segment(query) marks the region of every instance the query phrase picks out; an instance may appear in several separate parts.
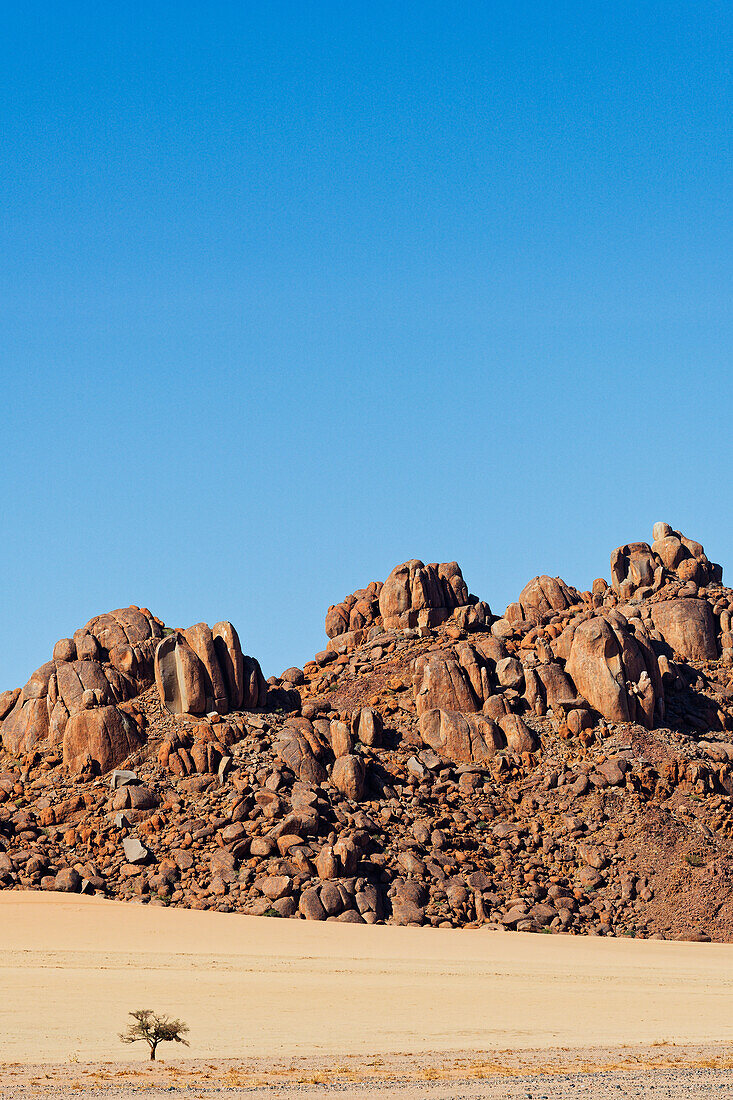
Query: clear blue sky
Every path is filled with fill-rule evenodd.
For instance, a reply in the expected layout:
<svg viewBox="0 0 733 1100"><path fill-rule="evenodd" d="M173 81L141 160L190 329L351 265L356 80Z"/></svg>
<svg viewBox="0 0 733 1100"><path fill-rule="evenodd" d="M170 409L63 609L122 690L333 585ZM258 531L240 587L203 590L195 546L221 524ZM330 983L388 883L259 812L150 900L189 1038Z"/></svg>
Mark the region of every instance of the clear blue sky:
<svg viewBox="0 0 733 1100"><path fill-rule="evenodd" d="M727 2L594 3L278 2L19 2L5 6L0 44L0 374L2 378L0 689L20 684L63 637L94 614L132 602L149 607L172 626L230 618L268 675L304 661L323 645L326 606L410 557L461 562L470 588L500 611L538 571L557 574L582 587L609 571L608 553L623 541L651 538L651 523L662 518L702 541L710 557L733 569L731 378L731 8Z"/></svg>

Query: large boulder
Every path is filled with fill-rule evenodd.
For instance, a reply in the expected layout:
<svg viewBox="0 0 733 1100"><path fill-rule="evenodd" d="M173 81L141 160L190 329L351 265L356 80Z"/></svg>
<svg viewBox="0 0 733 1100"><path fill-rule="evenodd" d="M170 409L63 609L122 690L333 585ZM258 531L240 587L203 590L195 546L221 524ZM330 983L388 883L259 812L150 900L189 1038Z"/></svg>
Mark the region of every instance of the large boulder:
<svg viewBox="0 0 733 1100"><path fill-rule="evenodd" d="M0 726L2 745L6 750L16 755L27 752L48 738L49 726L49 718L46 698L41 698L25 700L21 694L18 698L15 705Z"/></svg>
<svg viewBox="0 0 733 1100"><path fill-rule="evenodd" d="M205 669L183 634L175 632L159 642L155 657L155 677L160 700L168 711L173 714L187 713L202 714L206 712L207 699Z"/></svg>
<svg viewBox="0 0 733 1100"><path fill-rule="evenodd" d="M676 572L682 561L691 556L689 551L677 536L670 534L655 540L652 545L651 549L654 555L660 559L665 569L671 572Z"/></svg>
<svg viewBox="0 0 733 1100"><path fill-rule="evenodd" d="M326 779L327 773L325 764L331 760L333 756L327 735L317 730L312 722L302 717L292 717L285 722L281 731L281 739L276 748L276 752L281 761L287 765L302 782L319 785Z"/></svg>
<svg viewBox="0 0 733 1100"><path fill-rule="evenodd" d="M631 596L638 588L657 588L662 584L663 568L653 553L648 543L637 542L618 547L611 556L611 568L612 586L615 591L625 596Z"/></svg>
<svg viewBox="0 0 733 1100"><path fill-rule="evenodd" d="M498 723L505 737L508 748L519 754L536 752L540 745L539 738L521 718L514 714L506 714L498 718Z"/></svg>
<svg viewBox="0 0 733 1100"><path fill-rule="evenodd" d="M351 754L345 754L337 758L333 765L331 773L331 780L334 785L344 796L353 801L362 801L365 795L366 783L366 775L365 766L361 757Z"/></svg>
<svg viewBox="0 0 733 1100"><path fill-rule="evenodd" d="M21 689L17 688L0 692L0 721L6 718L15 705L21 693Z"/></svg>
<svg viewBox="0 0 733 1100"><path fill-rule="evenodd" d="M366 707L353 711L351 718L351 728L354 735L362 744L371 747L379 747L382 742L384 729L382 715L372 707Z"/></svg>
<svg viewBox="0 0 733 1100"><path fill-rule="evenodd" d="M492 693L491 672L496 670L496 663L489 660L478 646L465 641L456 645L453 650L455 658L470 682L471 688L480 708L481 702L486 700Z"/></svg>
<svg viewBox="0 0 733 1100"><path fill-rule="evenodd" d="M229 709L229 701L224 674L218 660L212 632L206 623L202 622L194 625L183 632L187 642L198 658L206 671L205 688L207 701L206 710L226 714Z"/></svg>
<svg viewBox="0 0 733 1100"><path fill-rule="evenodd" d="M652 620L655 628L676 654L686 660L708 660L717 658L716 629L710 605L707 601L695 598L683 598L662 601L651 605Z"/></svg>
<svg viewBox="0 0 733 1100"><path fill-rule="evenodd" d="M135 722L116 706L106 706L80 712L70 717L66 725L63 741L63 763L73 772L79 772L91 759L103 774L120 765L129 754L140 748L143 738Z"/></svg>
<svg viewBox="0 0 733 1100"><path fill-rule="evenodd" d="M415 662L414 683L415 705L418 716L435 708L447 711L474 712L480 710L480 703L472 688L468 672L451 656L441 651L437 651L417 658Z"/></svg>
<svg viewBox="0 0 733 1100"><path fill-rule="evenodd" d="M56 685L57 697L64 705L69 714L73 714L85 708L84 693L91 690L94 694L96 702L101 705L112 705L136 694L133 684L111 670L108 671L102 663L96 660L87 659L61 663L56 668ZM51 681L49 685L53 694L53 685Z"/></svg>
<svg viewBox="0 0 733 1100"><path fill-rule="evenodd" d="M458 764L487 764L506 743L505 738L497 724L481 714L463 714L438 708L433 708L422 713L419 722L420 735L424 743L446 759Z"/></svg>
<svg viewBox="0 0 733 1100"><path fill-rule="evenodd" d="M229 703L232 709L237 710L243 706L245 687L244 660L240 642L237 632L233 625L226 620L215 624L212 631L214 647L219 665L224 675Z"/></svg>
<svg viewBox="0 0 733 1100"><path fill-rule="evenodd" d="M653 729L656 715L663 716L664 700L658 664L648 638L640 631L632 632L622 614L612 616L595 616L580 623L574 630L566 671L581 694L602 717L614 722L634 721Z"/></svg>
<svg viewBox="0 0 733 1100"><path fill-rule="evenodd" d="M568 585L559 577L555 578L545 575L540 575L528 582L522 590L517 602L508 606L505 616L511 623L521 620L538 622L545 616L568 608L583 601L576 589Z"/></svg>
<svg viewBox="0 0 733 1100"><path fill-rule="evenodd" d="M580 701L572 681L558 662L535 663L524 668L525 696L529 705L535 712L544 714L549 708L556 714L580 706Z"/></svg>
<svg viewBox="0 0 733 1100"><path fill-rule="evenodd" d="M243 694L242 709L247 710L261 709L265 707L267 695L267 685L259 663L256 658L244 654L243 661Z"/></svg>

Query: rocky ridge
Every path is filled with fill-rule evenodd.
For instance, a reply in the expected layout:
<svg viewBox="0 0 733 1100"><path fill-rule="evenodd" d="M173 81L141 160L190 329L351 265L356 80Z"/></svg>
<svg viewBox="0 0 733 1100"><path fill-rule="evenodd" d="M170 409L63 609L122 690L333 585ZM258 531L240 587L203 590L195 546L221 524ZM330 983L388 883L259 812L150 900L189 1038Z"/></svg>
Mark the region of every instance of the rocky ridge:
<svg viewBox="0 0 733 1100"><path fill-rule="evenodd" d="M312 661L265 681L256 659L246 656L230 622L171 630L146 609L126 608L97 617L58 645L22 688L0 694L0 886L90 892L155 904L359 923L475 925L537 931L733 939L733 593L699 544L658 523L651 543L628 543L611 554L611 583L599 578L586 593L550 576L534 577L501 617L469 592L458 565L409 561L328 609L326 646Z"/></svg>

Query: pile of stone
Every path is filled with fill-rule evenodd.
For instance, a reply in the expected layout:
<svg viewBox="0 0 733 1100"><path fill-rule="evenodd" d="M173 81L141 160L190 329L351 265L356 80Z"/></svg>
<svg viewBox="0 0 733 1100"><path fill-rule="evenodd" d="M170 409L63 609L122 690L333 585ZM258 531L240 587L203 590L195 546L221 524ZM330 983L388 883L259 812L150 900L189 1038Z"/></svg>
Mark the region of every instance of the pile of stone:
<svg viewBox="0 0 733 1100"><path fill-rule="evenodd" d="M117 705L136 697L152 683L155 650L162 635L162 623L147 610L132 606L95 617L70 638L61 639L54 647L52 659L38 669L23 687L0 695L0 734L5 749L15 754L26 752L45 741L50 746L62 746L65 761L73 768L86 753L86 744L104 771L113 767L140 743L141 735L133 711L126 712Z"/></svg>
<svg viewBox="0 0 733 1100"><path fill-rule="evenodd" d="M379 635L385 631L436 627L451 617L467 629L484 627L491 621L489 605L469 593L460 568L456 562L424 564L416 558L394 568L384 583L372 581L367 588L358 590L340 603L329 607L326 618L326 633L330 639L329 650L338 653L347 652L366 639Z"/></svg>
<svg viewBox="0 0 733 1100"><path fill-rule="evenodd" d="M733 594L699 545L658 524L653 544L631 543L612 554L612 578L581 592L558 578L535 576L499 619L468 591L458 566L407 562L328 611L328 648L304 665L265 681L256 659L245 656L230 622L171 631L146 611L130 608L99 617L54 648L53 658L20 689L0 696L0 886L95 892L144 902L300 919L454 927L468 924L522 930L604 934L733 936L729 899L733 878Z"/></svg>
<svg viewBox="0 0 733 1100"><path fill-rule="evenodd" d="M212 630L202 622L184 631L166 631L162 622L146 609L130 607L95 617L70 638L61 639L54 647L52 660L41 666L22 688L4 692L0 697L0 736L4 750L18 756L39 747L60 748L64 764L74 773L90 768L105 774L145 744L145 718L134 701L156 681L164 705L171 714L226 714L231 710L263 708L268 690L257 660L243 655L238 636L231 622L218 623ZM182 767L188 773L184 755Z"/></svg>
<svg viewBox="0 0 733 1100"><path fill-rule="evenodd" d="M611 557L611 581L614 592L623 599L647 597L660 590L666 584L674 580L694 586L713 584L722 585L722 566L709 561L701 544L685 537L678 531L674 531L669 524L661 522L654 525L652 545L641 542L624 545L615 550Z"/></svg>

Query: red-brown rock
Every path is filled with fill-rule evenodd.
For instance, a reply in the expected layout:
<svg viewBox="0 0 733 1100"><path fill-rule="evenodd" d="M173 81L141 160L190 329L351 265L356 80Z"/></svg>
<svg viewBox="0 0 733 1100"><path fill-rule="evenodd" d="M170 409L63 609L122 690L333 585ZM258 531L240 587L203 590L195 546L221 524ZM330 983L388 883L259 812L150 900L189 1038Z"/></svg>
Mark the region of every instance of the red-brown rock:
<svg viewBox="0 0 733 1100"><path fill-rule="evenodd" d="M506 617L511 623L522 619L537 622L544 616L556 611L561 611L581 602L580 594L560 578L554 578L547 575L541 575L534 578L526 584L519 596L517 603L509 605L506 612Z"/></svg>
<svg viewBox="0 0 733 1100"><path fill-rule="evenodd" d="M415 663L415 699L416 713L420 715L435 708L449 711L474 712L480 709L479 703L472 689L468 674L456 660L440 651L417 659Z"/></svg>
<svg viewBox="0 0 733 1100"><path fill-rule="evenodd" d="M128 715L115 706L106 706L80 712L69 717L63 739L63 763L73 772L78 772L84 767L89 758L96 763L101 773L105 773L122 763L130 753L138 750L144 741L137 726Z"/></svg>
<svg viewBox="0 0 733 1100"><path fill-rule="evenodd" d="M539 739L536 735L519 716L512 714L507 714L498 718L498 723L506 739L507 747L518 754L535 752L539 747Z"/></svg>
<svg viewBox="0 0 733 1100"><path fill-rule="evenodd" d="M237 631L229 621L223 621L215 624L212 631L214 647L220 668L223 672L230 710L239 710L243 705L245 687L243 655Z"/></svg>
<svg viewBox="0 0 733 1100"><path fill-rule="evenodd" d="M365 795L365 785L366 775L364 763L360 757L353 755L344 755L337 758L333 765L331 773L331 780L336 788L348 798L354 801L362 801Z"/></svg>
<svg viewBox="0 0 733 1100"><path fill-rule="evenodd" d="M160 699L168 711L173 714L185 713L202 714L206 712L206 675L204 667L189 645L185 637L179 632L175 632L159 642L155 656L155 677Z"/></svg>
<svg viewBox="0 0 733 1100"><path fill-rule="evenodd" d="M688 660L708 660L717 658L716 630L710 606L707 601L694 598L684 598L661 601L652 605L651 610L654 627L679 657Z"/></svg>
<svg viewBox="0 0 733 1100"><path fill-rule="evenodd" d="M187 642L203 666L206 672L205 684L206 688L206 712L213 710L221 714L226 714L229 710L229 701L224 674L219 664L216 651L212 632L206 623L202 622L194 625L183 632Z"/></svg>
<svg viewBox="0 0 733 1100"><path fill-rule="evenodd" d="M24 700L23 695L20 694L15 705L2 723L0 730L3 745L6 750L16 755L28 751L47 739L49 730L49 719L46 698Z"/></svg>
<svg viewBox="0 0 733 1100"><path fill-rule="evenodd" d="M420 735L424 743L445 758L458 764L467 763L485 764L491 760L499 749L505 746L505 739L496 723L480 714L467 714L435 708L422 713L419 722Z"/></svg>
<svg viewBox="0 0 733 1100"><path fill-rule="evenodd" d="M646 638L629 630L622 616L618 615L613 622L599 615L583 622L575 629L566 670L580 693L597 712L610 721L619 722L636 721L648 728L653 728L656 713L663 714L664 701L657 660Z"/></svg>

